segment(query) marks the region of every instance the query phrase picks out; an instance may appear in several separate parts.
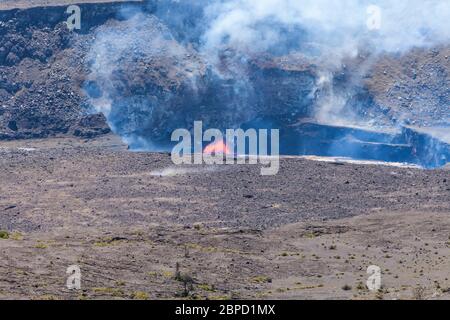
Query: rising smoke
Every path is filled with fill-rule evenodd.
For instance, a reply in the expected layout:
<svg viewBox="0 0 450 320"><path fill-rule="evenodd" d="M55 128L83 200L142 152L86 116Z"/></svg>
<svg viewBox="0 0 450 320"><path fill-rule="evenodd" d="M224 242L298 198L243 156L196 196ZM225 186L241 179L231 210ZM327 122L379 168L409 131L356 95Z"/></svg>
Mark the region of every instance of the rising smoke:
<svg viewBox="0 0 450 320"><path fill-rule="evenodd" d="M432 46L447 42L450 37L450 29L448 23L450 16L450 7L446 0L344 0L340 1L326 0L232 0L228 1L216 1L208 6L205 11L209 27L204 36L206 48L214 50L223 45L244 48L254 51L266 51L281 46L285 48L293 47L302 48L305 43L313 43L322 49L317 53L324 54L331 52L335 54L354 55L362 45L367 45L376 52L403 52L414 47ZM372 9L379 8L379 24L371 31L367 24L376 13ZM304 37L299 38L298 31L303 31Z"/></svg>
<svg viewBox="0 0 450 320"><path fill-rule="evenodd" d="M372 62L381 54L402 54L412 49L437 46L450 43L450 7L447 0L341 0L224 0L178 1L149 1L157 7L153 12L162 22L147 13L136 13L130 19L100 27L90 53L91 76L87 86L88 92L102 92L92 100L97 110L105 113L113 128L137 147L147 148L160 137L167 137L171 130L181 127L185 128L197 120L218 128L230 128L237 127L262 115L267 116L272 108L263 107L251 75L251 61L258 56L282 57L289 55L298 55L315 63L314 85L301 91L306 92L302 103L312 105L313 114L320 122L358 122L358 115L348 111L349 97ZM349 84L344 88L335 88L334 77L343 67L345 59L354 59L363 53L367 58L348 80ZM287 115L298 116L296 103L282 107ZM370 28L370 19L376 19L375 28Z"/></svg>
<svg viewBox="0 0 450 320"><path fill-rule="evenodd" d="M357 85L372 62L376 60L377 56L384 53L404 53L413 48L430 47L448 43L450 38L450 29L448 23L450 16L450 7L445 0L414 1L406 0L396 1L384 0L378 1L356 0L333 1L325 0L233 0L229 1L217 1L206 8L206 15L209 26L203 37L205 49L209 56L213 56L224 47L231 47L254 53L269 52L273 54L285 54L298 51L307 56L320 59L320 71L317 76L317 92L326 92L317 102L315 108L315 116L320 122L339 124L356 124L362 122L358 115L343 111L348 105L348 97L354 94L352 86L338 90L334 88L333 75L342 68L343 60L347 58L355 58L362 52L369 57L352 76L353 85ZM371 123L373 119L365 119L364 125ZM376 25L371 28L371 21Z"/></svg>

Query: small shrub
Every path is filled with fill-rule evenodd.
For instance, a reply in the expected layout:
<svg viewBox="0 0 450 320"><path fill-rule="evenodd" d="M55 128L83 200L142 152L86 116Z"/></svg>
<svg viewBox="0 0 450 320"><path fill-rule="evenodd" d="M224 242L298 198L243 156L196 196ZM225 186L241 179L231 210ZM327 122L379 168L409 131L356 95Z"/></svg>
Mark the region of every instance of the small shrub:
<svg viewBox="0 0 450 320"><path fill-rule="evenodd" d="M35 248L40 249L45 249L49 247L44 243L37 243L35 246Z"/></svg>
<svg viewBox="0 0 450 320"><path fill-rule="evenodd" d="M19 241L23 240L23 236L22 234L18 232L15 232L10 235L10 239L14 240Z"/></svg>
<svg viewBox="0 0 450 320"><path fill-rule="evenodd" d="M205 291L214 292L216 291L214 287L214 285L204 284L199 284L197 287Z"/></svg>
<svg viewBox="0 0 450 320"><path fill-rule="evenodd" d="M98 288L93 288L94 293L102 295L104 295L116 297L123 297L124 293L121 289L105 287L96 287Z"/></svg>
<svg viewBox="0 0 450 320"><path fill-rule="evenodd" d="M253 278L252 277L252 282L259 283L271 283L272 281L273 280L269 277L265 276L258 276Z"/></svg>
<svg viewBox="0 0 450 320"><path fill-rule="evenodd" d="M9 232L1 230L0 233L0 239L9 239Z"/></svg>
<svg viewBox="0 0 450 320"><path fill-rule="evenodd" d="M127 284L123 281L116 281L115 285L116 283L116 286L124 286Z"/></svg>
<svg viewBox="0 0 450 320"><path fill-rule="evenodd" d="M194 284L194 280L190 275L186 274L182 274L180 271L180 265L177 261L175 269L175 280L179 281L183 283L184 289L182 293L180 295L183 297L188 297L190 293L194 289L193 284Z"/></svg>
<svg viewBox="0 0 450 320"><path fill-rule="evenodd" d="M149 296L146 292L139 291L135 291L137 292L132 293L132 299L137 300L149 300L150 297Z"/></svg>
<svg viewBox="0 0 450 320"><path fill-rule="evenodd" d="M424 300L425 296L425 288L420 286L418 286L413 289L413 296L415 300Z"/></svg>
<svg viewBox="0 0 450 320"><path fill-rule="evenodd" d="M356 288L357 290L366 291L367 289L366 285L362 282L361 281L357 284Z"/></svg>

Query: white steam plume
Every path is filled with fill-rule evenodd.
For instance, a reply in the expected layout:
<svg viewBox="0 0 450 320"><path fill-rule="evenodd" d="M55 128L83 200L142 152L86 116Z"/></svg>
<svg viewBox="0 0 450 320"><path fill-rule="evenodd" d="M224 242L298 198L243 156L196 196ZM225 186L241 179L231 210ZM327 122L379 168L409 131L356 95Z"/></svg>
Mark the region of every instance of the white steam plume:
<svg viewBox="0 0 450 320"><path fill-rule="evenodd" d="M207 48L211 49L226 46L240 47L254 51L265 51L279 44L286 39L298 41L294 34L286 35L286 33L304 31L305 35L301 41L309 41L332 48L336 51L352 54L361 44L370 45L376 52L403 52L413 47L422 47L433 46L448 42L450 38L450 6L448 0L345 0L338 1L332 0L227 0L221 1L217 0L206 8L206 15L210 22L210 26L203 37ZM379 24L377 30L370 30L367 25L372 14L368 8L375 6L380 9ZM279 28L272 28L275 24ZM297 43L300 47L303 43Z"/></svg>
<svg viewBox="0 0 450 320"><path fill-rule="evenodd" d="M361 76L366 72L369 64L381 53L403 53L415 47L430 47L450 43L450 4L448 0L296 0L217 0L206 8L206 16L210 24L203 37L205 52L212 57L223 49L229 47L248 53L270 52L283 55L293 51L298 51L307 56L312 56L321 59L319 75L317 81L317 91L328 92L326 96L320 99L315 107L315 115L318 121L345 124L353 124L360 121L358 116L352 114L353 111L343 112L351 92L336 91L333 87L333 71L341 69L343 58L355 58L362 51L372 56L358 72ZM358 75L354 74L353 81L357 82Z"/></svg>

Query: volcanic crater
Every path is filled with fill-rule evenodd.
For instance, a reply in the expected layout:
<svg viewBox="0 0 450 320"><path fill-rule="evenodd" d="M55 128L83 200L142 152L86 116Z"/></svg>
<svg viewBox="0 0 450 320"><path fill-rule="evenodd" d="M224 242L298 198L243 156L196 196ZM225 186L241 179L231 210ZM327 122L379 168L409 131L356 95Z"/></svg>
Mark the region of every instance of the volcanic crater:
<svg viewBox="0 0 450 320"><path fill-rule="evenodd" d="M449 299L450 235L449 106L449 46L413 49L403 54L382 54L375 58L364 51L332 68L325 86L322 72L328 61L308 57L296 51L246 55L231 48L223 48L214 63L205 58L200 35L202 7L181 1L33 0L0 2L0 299L386 299ZM174 166L168 153L158 152L170 147L170 133L177 128L191 129L196 119L213 128L280 128L280 174L262 177L257 166ZM375 263L382 269L383 287L375 293L366 289L367 267ZM65 24L68 4L78 4L82 10L81 30L69 31ZM68 290L66 270L69 265L79 265L82 273L82 290ZM346 92L345 103L330 111L321 109L333 92ZM177 275L180 271L191 283L189 291ZM103 48L104 62L95 55Z"/></svg>

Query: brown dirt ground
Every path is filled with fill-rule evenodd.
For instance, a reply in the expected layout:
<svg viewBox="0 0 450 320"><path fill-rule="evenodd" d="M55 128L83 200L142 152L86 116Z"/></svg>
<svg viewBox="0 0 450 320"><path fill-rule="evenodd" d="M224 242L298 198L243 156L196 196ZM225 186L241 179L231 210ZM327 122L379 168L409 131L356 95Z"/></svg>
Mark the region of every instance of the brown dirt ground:
<svg viewBox="0 0 450 320"><path fill-rule="evenodd" d="M258 166L172 167L168 154L132 153L112 135L89 142L70 138L0 142L0 229L8 232L0 241L0 299L127 299L140 298L157 299L180 298L184 285L174 278L175 266L179 262L181 273L193 277L194 285L187 298L229 299L234 298L321 299L450 299L450 168L430 171L389 166L316 162L298 158L282 158L280 173L273 177L260 177ZM82 272L82 291L70 291L65 287L66 267L78 264ZM364 285L368 276L365 271L372 264L382 268L382 290L370 293Z"/></svg>
<svg viewBox="0 0 450 320"><path fill-rule="evenodd" d="M143 0L3 0L0 4L0 10L6 10L20 8L18 9L23 9L35 7L54 6L62 6L74 4L91 3L99 3L122 2L131 2L133 1L140 2Z"/></svg>

